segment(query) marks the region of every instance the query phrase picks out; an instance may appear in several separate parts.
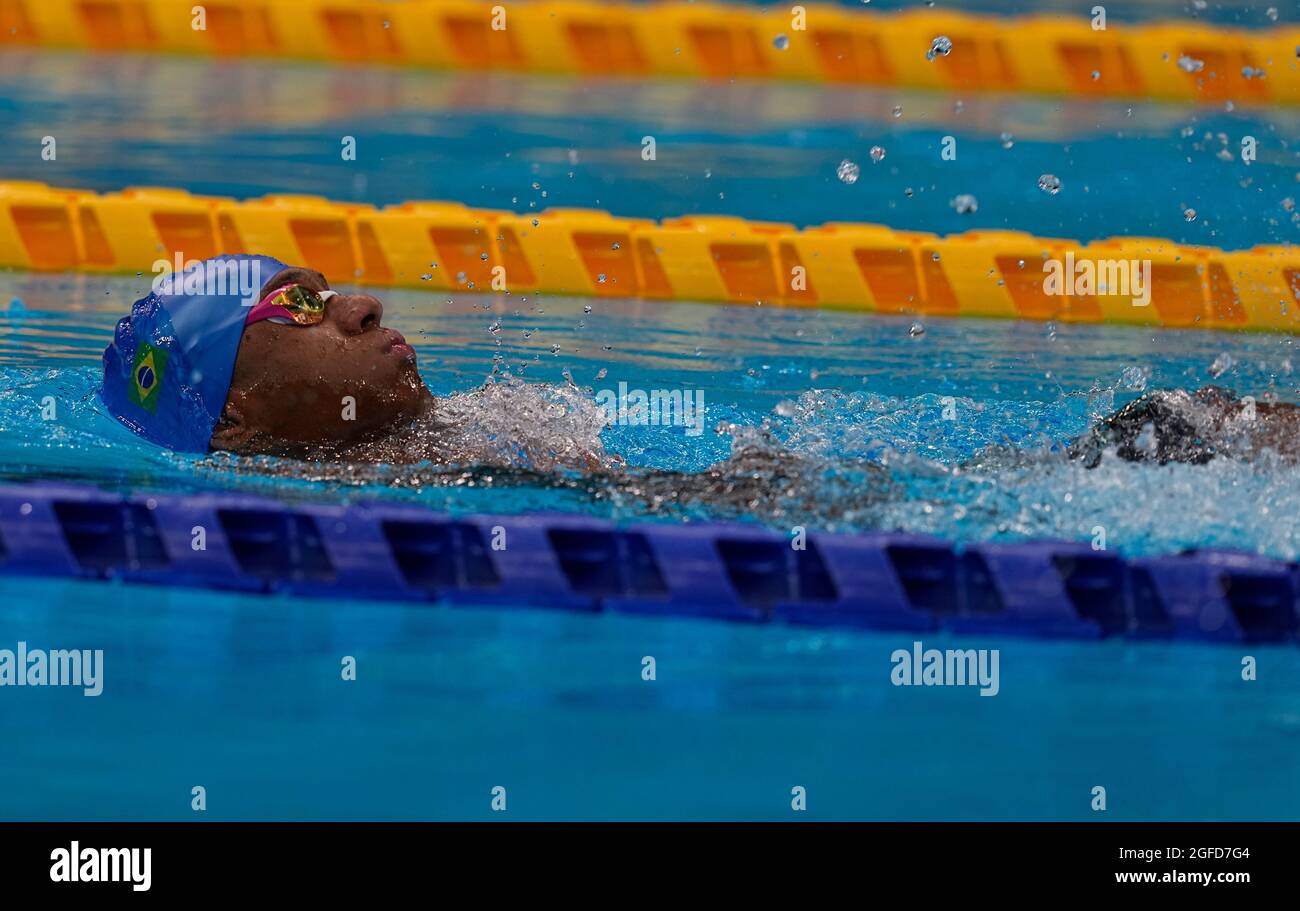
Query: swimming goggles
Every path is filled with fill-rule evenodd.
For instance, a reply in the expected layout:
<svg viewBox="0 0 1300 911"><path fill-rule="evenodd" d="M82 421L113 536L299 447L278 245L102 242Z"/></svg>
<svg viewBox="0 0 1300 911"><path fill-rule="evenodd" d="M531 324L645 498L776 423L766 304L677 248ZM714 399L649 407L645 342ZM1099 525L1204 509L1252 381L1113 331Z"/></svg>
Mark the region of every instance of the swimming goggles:
<svg viewBox="0 0 1300 911"><path fill-rule="evenodd" d="M333 290L316 291L298 284L289 284L271 292L251 309L245 321L245 326L264 320L305 326L316 325L324 320L326 302L339 293Z"/></svg>

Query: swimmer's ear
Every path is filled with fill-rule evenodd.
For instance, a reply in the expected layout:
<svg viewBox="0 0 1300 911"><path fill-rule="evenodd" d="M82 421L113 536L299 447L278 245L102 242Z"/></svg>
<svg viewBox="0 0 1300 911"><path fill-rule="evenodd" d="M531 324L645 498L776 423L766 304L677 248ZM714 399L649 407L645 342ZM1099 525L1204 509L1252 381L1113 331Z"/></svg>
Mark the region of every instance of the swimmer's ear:
<svg viewBox="0 0 1300 911"><path fill-rule="evenodd" d="M215 427L210 440L210 449L237 452L243 451L247 447L253 436L253 430L248 424L239 408L229 401L223 410L222 416Z"/></svg>

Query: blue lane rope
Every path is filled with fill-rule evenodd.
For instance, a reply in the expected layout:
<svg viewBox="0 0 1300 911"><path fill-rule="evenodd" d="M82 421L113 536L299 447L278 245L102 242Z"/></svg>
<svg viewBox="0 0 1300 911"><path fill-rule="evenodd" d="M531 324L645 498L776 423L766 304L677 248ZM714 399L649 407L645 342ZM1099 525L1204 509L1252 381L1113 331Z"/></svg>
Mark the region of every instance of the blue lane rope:
<svg viewBox="0 0 1300 911"><path fill-rule="evenodd" d="M0 487L0 573L72 576L268 593L488 605L493 604L890 630L1099 639L1111 636L1227 642L1296 642L1300 637L1300 567L1235 551L1198 551L1167 557L1129 559L1079 543L1057 541L972 545L959 549L937 539L902 533L843 535L808 533L804 550L776 532L739 524L617 526L590 518L556 515L451 517L412 505L290 506L275 500L242 495L120 496L84 486L36 484Z"/></svg>

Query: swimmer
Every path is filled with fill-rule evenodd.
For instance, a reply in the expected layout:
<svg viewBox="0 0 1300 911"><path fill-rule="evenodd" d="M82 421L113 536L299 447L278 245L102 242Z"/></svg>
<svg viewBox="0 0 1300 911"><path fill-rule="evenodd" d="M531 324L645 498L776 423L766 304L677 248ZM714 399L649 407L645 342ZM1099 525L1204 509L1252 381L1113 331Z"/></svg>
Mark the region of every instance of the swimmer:
<svg viewBox="0 0 1300 911"><path fill-rule="evenodd" d="M474 416L460 398L435 399L416 372L416 353L400 333L382 324L383 304L370 294L335 292L318 271L289 266L268 257L226 256L199 263L176 285L197 290L173 294L169 285L136 302L130 315L118 321L113 342L104 353L103 401L117 421L152 442L179 452L226 451L241 455L273 455L312 461L522 465L542 472L566 468L599 469L615 462L599 447L599 428L577 428L557 450L523 414L512 424L488 428L472 426ZM208 277L251 273L268 277L254 301L240 296L234 282L190 281L198 272Z"/></svg>
<svg viewBox="0 0 1300 911"><path fill-rule="evenodd" d="M319 272L256 256L227 256L196 265L210 275L235 266L268 275L254 304L237 293L154 293L136 302L105 352L102 400L116 420L153 443L181 452L225 451L241 455L273 455L315 462L481 466L549 473L572 469L607 477L620 474L622 461L602 450L599 421L558 426L568 412L563 406L520 415L509 408L484 408L475 393L438 399L426 388L416 369L416 352L399 333L382 325L383 305L370 294L336 292ZM1067 445L1067 455L1093 467L1107 450L1124 460L1202 463L1216 456L1270 450L1300 461L1300 408L1266 403L1247 407L1224 390L1208 387L1198 392L1148 392ZM799 496L799 478L818 476L828 465L767 445L737 445L730 459L697 475L649 471L617 488L648 499L674 499L684 483L705 499L732 498L739 509L782 495ZM859 461L844 476L880 487L883 468Z"/></svg>
<svg viewBox="0 0 1300 911"><path fill-rule="evenodd" d="M1249 460L1269 451L1290 462L1300 462L1300 408L1293 404L1244 400L1219 387L1207 386L1195 392L1164 390L1149 392L1092 426L1089 431L1069 444L1067 454L1092 468L1099 464L1104 452L1111 449L1122 460L1139 462L1203 464L1219 456Z"/></svg>
<svg viewBox="0 0 1300 911"><path fill-rule="evenodd" d="M178 452L282 456L314 465L248 465L249 469L343 481L383 482L387 466L408 466L386 479L395 486L495 486L538 483L577 490L596 499L633 500L654 511L702 502L722 512L777 514L805 503L816 485L833 485L838 509L860 516L882 500L889 483L884 468L867 462L827 462L790 453L760 434L736 440L731 458L696 474L625 470L621 459L604 451L599 435L606 421L600 409L573 407L583 394L575 388L547 391L552 398L511 399L506 383L488 384L473 392L437 398L425 386L416 370L416 353L400 334L382 324L383 306L373 295L335 292L319 272L256 256L225 256L192 267L211 275L238 268L270 276L252 300L230 293L153 293L135 303L104 353L103 404L120 423L151 442Z"/></svg>

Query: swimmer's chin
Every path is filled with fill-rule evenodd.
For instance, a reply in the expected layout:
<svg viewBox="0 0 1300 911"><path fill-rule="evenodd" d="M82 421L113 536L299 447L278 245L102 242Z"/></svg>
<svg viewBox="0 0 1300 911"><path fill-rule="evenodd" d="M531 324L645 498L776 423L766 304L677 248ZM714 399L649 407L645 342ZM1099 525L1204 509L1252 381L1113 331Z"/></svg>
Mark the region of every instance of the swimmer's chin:
<svg viewBox="0 0 1300 911"><path fill-rule="evenodd" d="M390 461L391 445L416 423L427 420L435 413L435 398L424 388L415 408L377 427L353 429L345 424L339 429L349 431L346 437L326 434L307 440L287 440L269 431L255 430L242 434L226 434L220 427L211 439L209 449L212 453L228 453L240 456L268 456L314 462L347 460L365 462Z"/></svg>

